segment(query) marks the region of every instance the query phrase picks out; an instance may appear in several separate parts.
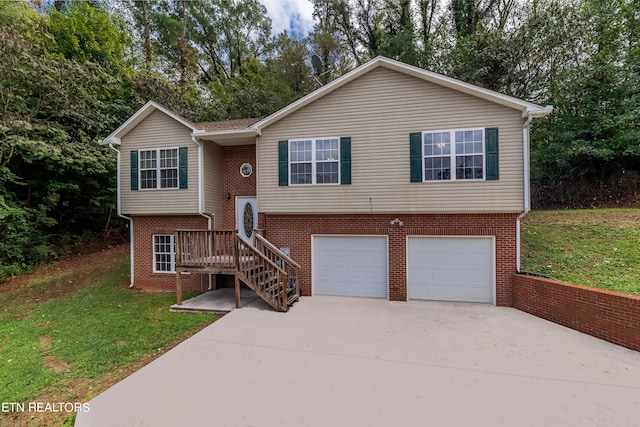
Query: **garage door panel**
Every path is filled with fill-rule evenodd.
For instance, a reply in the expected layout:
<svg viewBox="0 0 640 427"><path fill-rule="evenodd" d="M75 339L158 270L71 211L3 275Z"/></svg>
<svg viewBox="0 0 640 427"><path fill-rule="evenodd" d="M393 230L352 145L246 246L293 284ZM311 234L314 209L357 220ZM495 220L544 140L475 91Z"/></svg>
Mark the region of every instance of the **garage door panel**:
<svg viewBox="0 0 640 427"><path fill-rule="evenodd" d="M353 296L378 297L387 298L388 281L387 264L387 241L385 236L313 236L313 260L314 290L315 294Z"/></svg>
<svg viewBox="0 0 640 427"><path fill-rule="evenodd" d="M407 246L408 295L410 299L420 299L492 303L495 271L494 260L494 243L492 238L446 237L416 237L408 237Z"/></svg>

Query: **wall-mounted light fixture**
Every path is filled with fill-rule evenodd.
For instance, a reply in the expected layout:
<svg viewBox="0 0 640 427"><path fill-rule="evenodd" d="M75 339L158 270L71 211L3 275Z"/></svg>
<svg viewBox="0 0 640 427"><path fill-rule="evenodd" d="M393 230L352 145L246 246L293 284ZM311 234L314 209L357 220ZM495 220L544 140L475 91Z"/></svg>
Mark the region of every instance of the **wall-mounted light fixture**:
<svg viewBox="0 0 640 427"><path fill-rule="evenodd" d="M227 192L226 195L226 200L230 200L231 199L231 195L230 192Z"/></svg>
<svg viewBox="0 0 640 427"><path fill-rule="evenodd" d="M394 218L396 219L390 221L390 225L392 225L396 224L400 226L403 226L403 222L397 218Z"/></svg>

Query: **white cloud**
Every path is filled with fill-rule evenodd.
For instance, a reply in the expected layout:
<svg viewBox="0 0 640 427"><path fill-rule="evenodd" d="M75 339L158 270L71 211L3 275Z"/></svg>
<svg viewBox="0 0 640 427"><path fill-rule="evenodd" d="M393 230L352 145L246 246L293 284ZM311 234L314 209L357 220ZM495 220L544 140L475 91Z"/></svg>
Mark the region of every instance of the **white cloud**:
<svg viewBox="0 0 640 427"><path fill-rule="evenodd" d="M313 28L314 22L312 17L313 7L309 0L259 0L262 4L266 6L269 15L272 21L272 32L277 35L286 29L290 34L294 32L302 36L306 36Z"/></svg>

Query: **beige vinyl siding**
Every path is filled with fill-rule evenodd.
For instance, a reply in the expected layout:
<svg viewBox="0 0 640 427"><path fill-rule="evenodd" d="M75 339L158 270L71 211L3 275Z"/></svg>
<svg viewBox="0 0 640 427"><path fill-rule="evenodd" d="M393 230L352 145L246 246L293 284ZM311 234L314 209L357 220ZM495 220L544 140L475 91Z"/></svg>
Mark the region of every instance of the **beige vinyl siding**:
<svg viewBox="0 0 640 427"><path fill-rule="evenodd" d="M222 189L223 176L222 175L222 151L220 146L212 142L202 142L203 152L203 183L205 202L205 214L214 214L214 228L221 228L223 223L223 212Z"/></svg>
<svg viewBox="0 0 640 427"><path fill-rule="evenodd" d="M122 213L129 215L190 214L198 214L198 147L191 139L191 130L160 111L156 110L126 135L122 139L121 150L121 189ZM162 148L165 147L188 147L188 189L175 189L131 190L130 167L130 154L132 150Z"/></svg>
<svg viewBox="0 0 640 427"><path fill-rule="evenodd" d="M518 212L523 210L523 175L522 128L524 121L518 111L384 68L378 68L264 129L258 141L258 169L260 173L257 190L261 213L362 213L483 212ZM456 181L410 183L409 138L410 132L475 128L499 127L499 181ZM352 185L278 186L278 140L323 137L329 136L351 136Z"/></svg>

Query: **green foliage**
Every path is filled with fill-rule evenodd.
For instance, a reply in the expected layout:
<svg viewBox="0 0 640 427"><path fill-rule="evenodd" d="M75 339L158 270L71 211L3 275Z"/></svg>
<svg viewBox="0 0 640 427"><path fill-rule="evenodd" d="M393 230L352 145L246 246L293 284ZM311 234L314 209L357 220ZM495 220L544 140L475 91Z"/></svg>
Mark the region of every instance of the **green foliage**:
<svg viewBox="0 0 640 427"><path fill-rule="evenodd" d="M416 64L418 60L416 38L410 1L372 0L367 2L342 0L338 1L314 0L314 15L320 19L320 23L316 28L312 37L315 43L320 47L327 47L331 46L326 37L331 35L335 36L334 48L340 46L349 51L356 63L360 64L376 56L381 55L400 60L410 64ZM327 54L324 51L324 60L329 64Z"/></svg>
<svg viewBox="0 0 640 427"><path fill-rule="evenodd" d="M293 98L300 98L315 89L316 83L313 78L311 69L306 62L310 54L308 45L302 40L297 40L290 37L285 30L277 39L275 43L276 54L275 58L267 62L267 64L273 80L280 83L288 88L292 93ZM285 90L285 88L278 90L281 91Z"/></svg>
<svg viewBox="0 0 640 427"><path fill-rule="evenodd" d="M36 11L31 8L25 1L6 1L4 2L0 2L0 25L18 24L24 26L23 28L27 29L29 24L36 22L38 18Z"/></svg>
<svg viewBox="0 0 640 427"><path fill-rule="evenodd" d="M49 12L49 31L55 40L55 51L61 54L68 59L80 62L90 62L99 64L106 69L121 70L124 66L124 49L126 34L118 27L114 17L105 10L98 10L88 2L76 0L65 5L61 12L54 8Z"/></svg>
<svg viewBox="0 0 640 427"><path fill-rule="evenodd" d="M171 66L175 66L180 82L183 84L193 79L197 71L197 55L195 49L188 43L187 36L187 25L189 14L190 1L185 0L174 1L176 2L164 1L157 2L157 6L152 13L152 18L154 22L157 33L157 39L155 45L155 49L167 62ZM172 75L171 68L166 68L165 72Z"/></svg>
<svg viewBox="0 0 640 427"><path fill-rule="evenodd" d="M577 59L558 71L558 78L551 82L547 100L555 106L555 112L536 129L533 135L533 153L532 158L534 177L544 186L553 187L577 180L596 182L595 197L602 197L600 188L613 176L618 175L626 169L638 171L637 159L640 154L640 94L637 90L640 80L638 72L637 41L637 7L631 2L621 0L609 2L584 0L576 11L579 19L574 32L573 54Z"/></svg>
<svg viewBox="0 0 640 427"><path fill-rule="evenodd" d="M206 65L202 66L206 79L211 80L218 78L234 78L243 74L245 66L252 60L265 60L272 50L271 22L267 14L266 8L256 0L210 0L190 3L191 22L190 27L190 35L192 42L202 54L201 59Z"/></svg>
<svg viewBox="0 0 640 427"><path fill-rule="evenodd" d="M293 95L292 90L282 83L273 79L266 66L254 58L246 63L242 74L233 78L216 80L207 84L207 88L210 92L224 118L241 118L266 116L288 104Z"/></svg>
<svg viewBox="0 0 640 427"><path fill-rule="evenodd" d="M325 1L315 0L313 13L316 23L312 32L308 37L311 50L321 59L323 65L323 69L317 79L322 84L326 84L351 69L352 61L349 54L350 43L348 39L340 34L340 29L341 15L336 12L333 7L336 3L329 1Z"/></svg>
<svg viewBox="0 0 640 427"><path fill-rule="evenodd" d="M6 220L0 227L1 246L0 251L0 279L21 270L56 257L79 235L102 229L114 199L115 165L114 157L96 143L98 137L105 135L130 112L119 98L122 93L121 77L106 73L100 64L62 56L57 42L48 31L45 17L31 17L28 23L18 21L0 28L0 104L0 207Z"/></svg>

